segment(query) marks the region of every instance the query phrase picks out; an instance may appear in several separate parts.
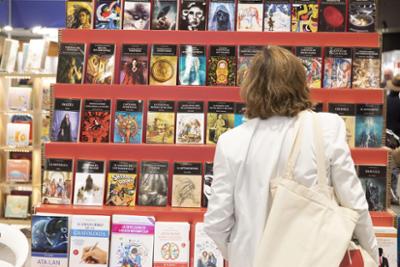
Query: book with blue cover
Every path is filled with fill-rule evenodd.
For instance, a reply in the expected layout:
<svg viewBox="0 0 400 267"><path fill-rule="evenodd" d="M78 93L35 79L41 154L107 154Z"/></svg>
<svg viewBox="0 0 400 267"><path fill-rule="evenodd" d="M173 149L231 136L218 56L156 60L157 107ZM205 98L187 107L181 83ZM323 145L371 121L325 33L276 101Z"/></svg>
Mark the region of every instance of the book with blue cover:
<svg viewBox="0 0 400 267"><path fill-rule="evenodd" d="M291 4L289 0L266 0L264 7L264 31L269 32L291 32Z"/></svg>
<svg viewBox="0 0 400 267"><path fill-rule="evenodd" d="M94 18L95 16L94 25L94 29L108 29L112 30L117 29L121 29L121 4L119 0L95 0L95 9Z"/></svg>
<svg viewBox="0 0 400 267"><path fill-rule="evenodd" d="M235 0L210 0L209 6L208 23L208 31L235 31L235 17L236 19L235 12Z"/></svg>
<svg viewBox="0 0 400 267"><path fill-rule="evenodd" d="M356 107L356 127L355 146L365 148L377 148L382 146L382 138L384 129L383 106L382 104L358 104Z"/></svg>
<svg viewBox="0 0 400 267"><path fill-rule="evenodd" d="M134 144L142 143L143 119L143 102L140 100L117 100L117 105L115 113L114 126L114 143L136 143Z"/></svg>
<svg viewBox="0 0 400 267"><path fill-rule="evenodd" d="M207 64L206 57L206 47L197 45L180 45L179 70L179 85L197 85L201 86L206 84L206 65Z"/></svg>

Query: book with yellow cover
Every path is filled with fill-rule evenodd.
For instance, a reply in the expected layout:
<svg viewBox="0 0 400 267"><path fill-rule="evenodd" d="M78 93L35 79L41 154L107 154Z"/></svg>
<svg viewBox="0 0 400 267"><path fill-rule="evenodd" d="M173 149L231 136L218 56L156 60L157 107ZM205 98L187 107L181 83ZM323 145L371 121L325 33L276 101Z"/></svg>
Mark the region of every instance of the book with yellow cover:
<svg viewBox="0 0 400 267"><path fill-rule="evenodd" d="M136 195L136 191L137 167L137 162L129 161L110 161L109 163L108 184L106 205L117 206L135 206Z"/></svg>
<svg viewBox="0 0 400 267"><path fill-rule="evenodd" d="M149 85L177 85L177 45L153 45L151 54L150 67L150 76Z"/></svg>
<svg viewBox="0 0 400 267"><path fill-rule="evenodd" d="M146 136L146 143L155 144L174 144L175 120L175 105L174 101L158 101L150 100L148 107L147 119Z"/></svg>

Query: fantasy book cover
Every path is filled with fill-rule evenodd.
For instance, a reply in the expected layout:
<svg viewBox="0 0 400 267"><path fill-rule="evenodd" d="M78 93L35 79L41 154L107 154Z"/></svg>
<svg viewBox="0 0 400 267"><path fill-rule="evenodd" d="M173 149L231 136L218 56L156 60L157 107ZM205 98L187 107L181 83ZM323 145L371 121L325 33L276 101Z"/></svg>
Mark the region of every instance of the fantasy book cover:
<svg viewBox="0 0 400 267"><path fill-rule="evenodd" d="M84 110L82 118L80 140L80 142L93 143L108 143L110 140L111 110L111 100L99 99L86 99L84 105Z"/></svg>
<svg viewBox="0 0 400 267"><path fill-rule="evenodd" d="M67 99L55 98L54 110L52 120L50 137L51 141L56 142L77 142L78 138L79 129L80 121L80 111L81 99Z"/></svg>
<svg viewBox="0 0 400 267"><path fill-rule="evenodd" d="M123 29L126 30L150 30L150 15L151 5L150 0L124 0L124 6Z"/></svg>
<svg viewBox="0 0 400 267"><path fill-rule="evenodd" d="M140 100L117 100L117 107L115 112L114 127L114 143L131 143L138 144L142 143L143 119L143 102Z"/></svg>
<svg viewBox="0 0 400 267"><path fill-rule="evenodd" d="M205 46L191 45L180 45L179 68L179 85L193 85L204 86L206 83L206 48Z"/></svg>
<svg viewBox="0 0 400 267"><path fill-rule="evenodd" d="M135 206L136 196L136 192L137 166L137 162L129 161L115 161L113 160L109 162L109 167L107 187L107 194L106 205L115 206L128 206L132 207Z"/></svg>
<svg viewBox="0 0 400 267"><path fill-rule="evenodd" d="M150 76L149 85L176 85L177 81L177 45L153 45L152 49L150 65Z"/></svg>
<svg viewBox="0 0 400 267"><path fill-rule="evenodd" d="M211 192L211 187L213 180L213 162L205 162L204 167L203 187L202 203L202 207L207 208L208 204L208 199L211 195L212 191Z"/></svg>
<svg viewBox="0 0 400 267"><path fill-rule="evenodd" d="M91 29L92 27L93 8L93 4L91 0L67 0L66 3L66 28L77 29Z"/></svg>
<svg viewBox="0 0 400 267"><path fill-rule="evenodd" d="M179 30L198 31L204 31L206 28L207 2L203 0L182 0L180 9L179 26Z"/></svg>
<svg viewBox="0 0 400 267"><path fill-rule="evenodd" d="M123 44L122 48L120 68L120 84L127 85L148 84L148 49L147 45L133 44Z"/></svg>
<svg viewBox="0 0 400 267"><path fill-rule="evenodd" d="M379 104L356 104L356 129L355 146L363 148L376 148L382 146L382 137L384 129L383 109L383 105Z"/></svg>
<svg viewBox="0 0 400 267"><path fill-rule="evenodd" d="M176 124L176 144L204 144L204 122L205 118L204 111L204 102L186 101L179 101L178 104Z"/></svg>
<svg viewBox="0 0 400 267"><path fill-rule="evenodd" d="M182 162L175 162L174 167L174 173L172 179L172 200L171 207L201 207L202 187L202 163Z"/></svg>
<svg viewBox="0 0 400 267"><path fill-rule="evenodd" d="M235 31L235 20L236 16L235 7L235 0L210 0L208 14L208 31Z"/></svg>
<svg viewBox="0 0 400 267"><path fill-rule="evenodd" d="M145 206L167 206L168 192L168 162L146 161L141 161L141 172L139 182L138 201L138 205Z"/></svg>
<svg viewBox="0 0 400 267"><path fill-rule="evenodd" d="M31 267L47 267L51 266L62 267L68 267L68 249L69 225L67 216L48 216L32 215L32 225L31 250L32 254L31 259Z"/></svg>
<svg viewBox="0 0 400 267"><path fill-rule="evenodd" d="M345 103L329 103L328 106L328 112L337 114L344 120L346 128L346 140L348 144L351 148L355 147L355 134L356 122L355 124L356 119L355 114L356 116L356 106L355 104Z"/></svg>
<svg viewBox="0 0 400 267"><path fill-rule="evenodd" d="M323 88L351 88L352 59L352 52L351 48L341 47L325 47L324 72Z"/></svg>
<svg viewBox="0 0 400 267"><path fill-rule="evenodd" d="M291 4L289 0L266 0L264 7L264 32L291 32Z"/></svg>
<svg viewBox="0 0 400 267"><path fill-rule="evenodd" d="M387 206L387 171L386 166L362 165L358 165L358 175L363 187L364 191L365 192L369 210L372 211L382 211L386 210Z"/></svg>
<svg viewBox="0 0 400 267"><path fill-rule="evenodd" d="M237 24L236 31L244 31L261 32L263 29L263 0L239 0L238 3L237 17L236 22L237 20Z"/></svg>
<svg viewBox="0 0 400 267"><path fill-rule="evenodd" d="M215 242L205 233L204 228L204 223L196 223L195 226L194 254L194 267L202 267L207 266L220 267L224 267L224 260L222 255Z"/></svg>
<svg viewBox="0 0 400 267"><path fill-rule="evenodd" d="M348 25L349 23L348 30L350 32L375 32L376 16L376 0L349 0L349 16Z"/></svg>
<svg viewBox="0 0 400 267"><path fill-rule="evenodd" d="M346 30L347 23L346 4L346 0L321 0L320 4L319 15L319 25L318 32L345 32Z"/></svg>
<svg viewBox="0 0 400 267"><path fill-rule="evenodd" d="M71 204L72 200L72 190L73 168L73 159L68 159L48 158L45 162L45 169L43 173L42 182L42 203L47 204Z"/></svg>
<svg viewBox="0 0 400 267"><path fill-rule="evenodd" d="M321 88L322 82L322 56L321 47L307 46L300 46L295 48L296 52L296 56L301 60L306 71L307 85L311 88Z"/></svg>
<svg viewBox="0 0 400 267"><path fill-rule="evenodd" d="M162 101L150 100L148 106L147 118L146 137L146 143L151 144L174 144L175 128L175 101Z"/></svg>
<svg viewBox="0 0 400 267"><path fill-rule="evenodd" d="M91 44L90 46L89 55L86 63L85 82L83 83L96 84L112 84L114 79L114 71L115 57L114 53L115 49L115 44Z"/></svg>
<svg viewBox="0 0 400 267"><path fill-rule="evenodd" d="M245 103L235 103L234 106L234 127L238 127L239 126L247 121L247 118L245 117L246 107Z"/></svg>
<svg viewBox="0 0 400 267"><path fill-rule="evenodd" d="M294 0L292 7L291 18L292 32L318 32L318 24L319 8L317 0Z"/></svg>
<svg viewBox="0 0 400 267"><path fill-rule="evenodd" d="M151 30L177 30L178 10L178 5L177 0L153 0L152 15Z"/></svg>
<svg viewBox="0 0 400 267"><path fill-rule="evenodd" d="M234 128L235 115L234 114L234 102L208 102L207 126L207 144L216 144L220 136L224 133L230 129Z"/></svg>
<svg viewBox="0 0 400 267"><path fill-rule="evenodd" d="M210 55L208 61L208 86L235 86L236 82L236 46L211 46L210 51Z"/></svg>
<svg viewBox="0 0 400 267"><path fill-rule="evenodd" d="M366 89L371 88L380 88L381 66L381 56L379 48L355 48L353 52L353 67L352 88L364 88Z"/></svg>
<svg viewBox="0 0 400 267"><path fill-rule="evenodd" d="M121 29L121 5L120 0L95 0L95 10L94 17L95 15L94 24L94 29L111 29L109 30L117 29Z"/></svg>
<svg viewBox="0 0 400 267"><path fill-rule="evenodd" d="M58 62L57 73L57 83L61 83L78 84L82 83L84 65L85 57L85 44L69 43L61 43L60 46Z"/></svg>
<svg viewBox="0 0 400 267"><path fill-rule="evenodd" d="M5 177L7 182L28 182L30 179L30 160L24 159L7 159L6 164L6 175Z"/></svg>
<svg viewBox="0 0 400 267"><path fill-rule="evenodd" d="M262 46L239 46L239 53L237 71L237 85L240 86L246 75L253 58L256 54L262 50Z"/></svg>

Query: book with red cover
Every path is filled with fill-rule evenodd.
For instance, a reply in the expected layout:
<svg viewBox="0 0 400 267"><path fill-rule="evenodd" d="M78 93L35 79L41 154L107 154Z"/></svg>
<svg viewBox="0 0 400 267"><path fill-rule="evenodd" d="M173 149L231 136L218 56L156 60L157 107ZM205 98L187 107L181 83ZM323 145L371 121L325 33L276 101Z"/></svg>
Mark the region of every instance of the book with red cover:
<svg viewBox="0 0 400 267"><path fill-rule="evenodd" d="M88 99L85 100L83 117L82 118L80 140L81 142L90 143L107 143L110 141L111 105L111 101L103 99Z"/></svg>

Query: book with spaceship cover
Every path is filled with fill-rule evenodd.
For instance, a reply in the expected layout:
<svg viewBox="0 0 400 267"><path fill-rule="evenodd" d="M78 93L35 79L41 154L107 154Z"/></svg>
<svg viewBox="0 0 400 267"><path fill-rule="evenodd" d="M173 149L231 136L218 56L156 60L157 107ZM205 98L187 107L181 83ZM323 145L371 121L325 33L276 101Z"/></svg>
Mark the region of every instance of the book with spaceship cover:
<svg viewBox="0 0 400 267"><path fill-rule="evenodd" d="M101 99L86 99L84 105L84 109L82 119L81 127L80 142L93 143L107 143L110 141L111 107L111 100Z"/></svg>

